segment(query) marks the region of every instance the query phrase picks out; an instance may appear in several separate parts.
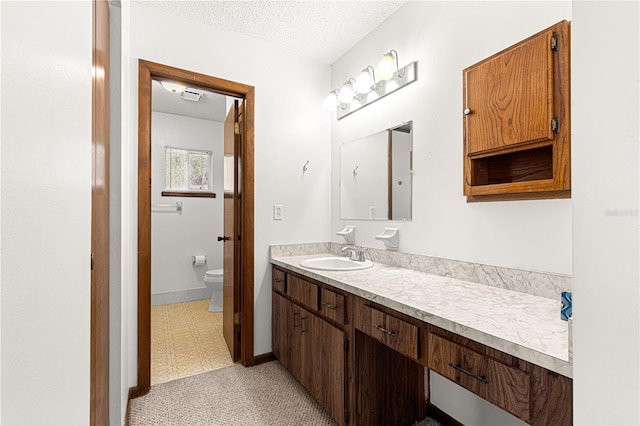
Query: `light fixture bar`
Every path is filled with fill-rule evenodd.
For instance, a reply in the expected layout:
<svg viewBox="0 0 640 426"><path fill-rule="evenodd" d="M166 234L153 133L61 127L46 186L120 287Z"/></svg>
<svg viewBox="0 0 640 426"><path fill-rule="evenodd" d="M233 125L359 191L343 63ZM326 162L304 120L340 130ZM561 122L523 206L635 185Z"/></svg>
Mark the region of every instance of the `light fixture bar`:
<svg viewBox="0 0 640 426"><path fill-rule="evenodd" d="M336 114L338 120L339 120L364 107L416 81L417 77L417 62L414 61L396 71L391 79L376 82L373 90L369 93L363 95L356 100L348 104L337 105Z"/></svg>

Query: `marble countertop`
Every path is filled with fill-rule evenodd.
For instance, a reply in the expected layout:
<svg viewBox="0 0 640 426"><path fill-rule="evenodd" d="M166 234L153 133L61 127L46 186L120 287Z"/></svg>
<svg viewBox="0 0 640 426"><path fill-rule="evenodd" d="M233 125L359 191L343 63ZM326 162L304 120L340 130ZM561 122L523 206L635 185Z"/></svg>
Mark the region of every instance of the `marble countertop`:
<svg viewBox="0 0 640 426"><path fill-rule="evenodd" d="M358 271L334 271L312 270L301 267L300 262L309 258L335 256L329 253L318 255L273 257L271 263L393 309L535 364L568 377L572 377L572 365L569 359L568 334L568 322L560 320L560 301L413 270L376 263L370 269Z"/></svg>

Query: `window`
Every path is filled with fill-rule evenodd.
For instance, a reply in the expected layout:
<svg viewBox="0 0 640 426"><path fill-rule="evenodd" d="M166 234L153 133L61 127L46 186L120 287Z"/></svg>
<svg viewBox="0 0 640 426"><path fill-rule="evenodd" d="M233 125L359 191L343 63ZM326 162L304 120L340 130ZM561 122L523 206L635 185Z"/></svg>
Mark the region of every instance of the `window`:
<svg viewBox="0 0 640 426"><path fill-rule="evenodd" d="M212 192L212 153L208 151L167 147L165 149L166 187L162 194L164 196L180 195L181 196L216 196Z"/></svg>

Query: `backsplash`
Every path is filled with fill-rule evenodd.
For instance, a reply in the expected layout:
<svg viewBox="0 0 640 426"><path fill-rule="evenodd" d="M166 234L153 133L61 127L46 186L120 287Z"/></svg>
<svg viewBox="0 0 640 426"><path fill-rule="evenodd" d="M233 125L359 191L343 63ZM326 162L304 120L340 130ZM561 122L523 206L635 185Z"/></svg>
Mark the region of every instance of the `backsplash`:
<svg viewBox="0 0 640 426"><path fill-rule="evenodd" d="M453 278L478 283L485 285L557 300L559 301L561 292L571 290L572 282L570 276L564 275L538 272L494 266L422 255L370 248L365 248L366 257L374 262ZM324 243L312 243L285 245L270 245L271 258L291 256L298 256L320 254L330 254L341 255L341 249L346 245L342 244L322 242Z"/></svg>

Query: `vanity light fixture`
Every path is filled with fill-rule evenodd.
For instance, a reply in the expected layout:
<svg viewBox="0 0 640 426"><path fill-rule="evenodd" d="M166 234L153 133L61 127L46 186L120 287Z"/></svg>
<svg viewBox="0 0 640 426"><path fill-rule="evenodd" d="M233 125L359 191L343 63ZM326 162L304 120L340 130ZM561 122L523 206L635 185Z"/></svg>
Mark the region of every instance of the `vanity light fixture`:
<svg viewBox="0 0 640 426"><path fill-rule="evenodd" d="M338 99L341 105L347 105L351 103L355 98L355 93L353 83L356 81L352 78L345 82L340 90L338 95Z"/></svg>
<svg viewBox="0 0 640 426"><path fill-rule="evenodd" d="M366 68L362 70L360 74L355 81L354 86L355 91L360 94L367 94L372 91L374 86L376 83L375 76L375 72L373 67L369 65Z"/></svg>
<svg viewBox="0 0 640 426"><path fill-rule="evenodd" d="M398 56L397 52L393 49L385 54L375 70L370 64L364 68L355 79L351 78L346 81L340 89L333 90L328 94L323 103L323 107L329 111L336 111L337 119L341 119L355 111L417 80L417 62L412 62L401 68L399 67Z"/></svg>
<svg viewBox="0 0 640 426"><path fill-rule="evenodd" d="M338 96L339 90L335 89L328 94L323 103L323 108L328 111L335 111L336 108L339 104Z"/></svg>
<svg viewBox="0 0 640 426"><path fill-rule="evenodd" d="M386 53L381 60L378 65L377 70L378 77L382 80L389 80L396 76L398 78L402 78L401 70L400 70L398 62L398 56L396 51L393 49Z"/></svg>

